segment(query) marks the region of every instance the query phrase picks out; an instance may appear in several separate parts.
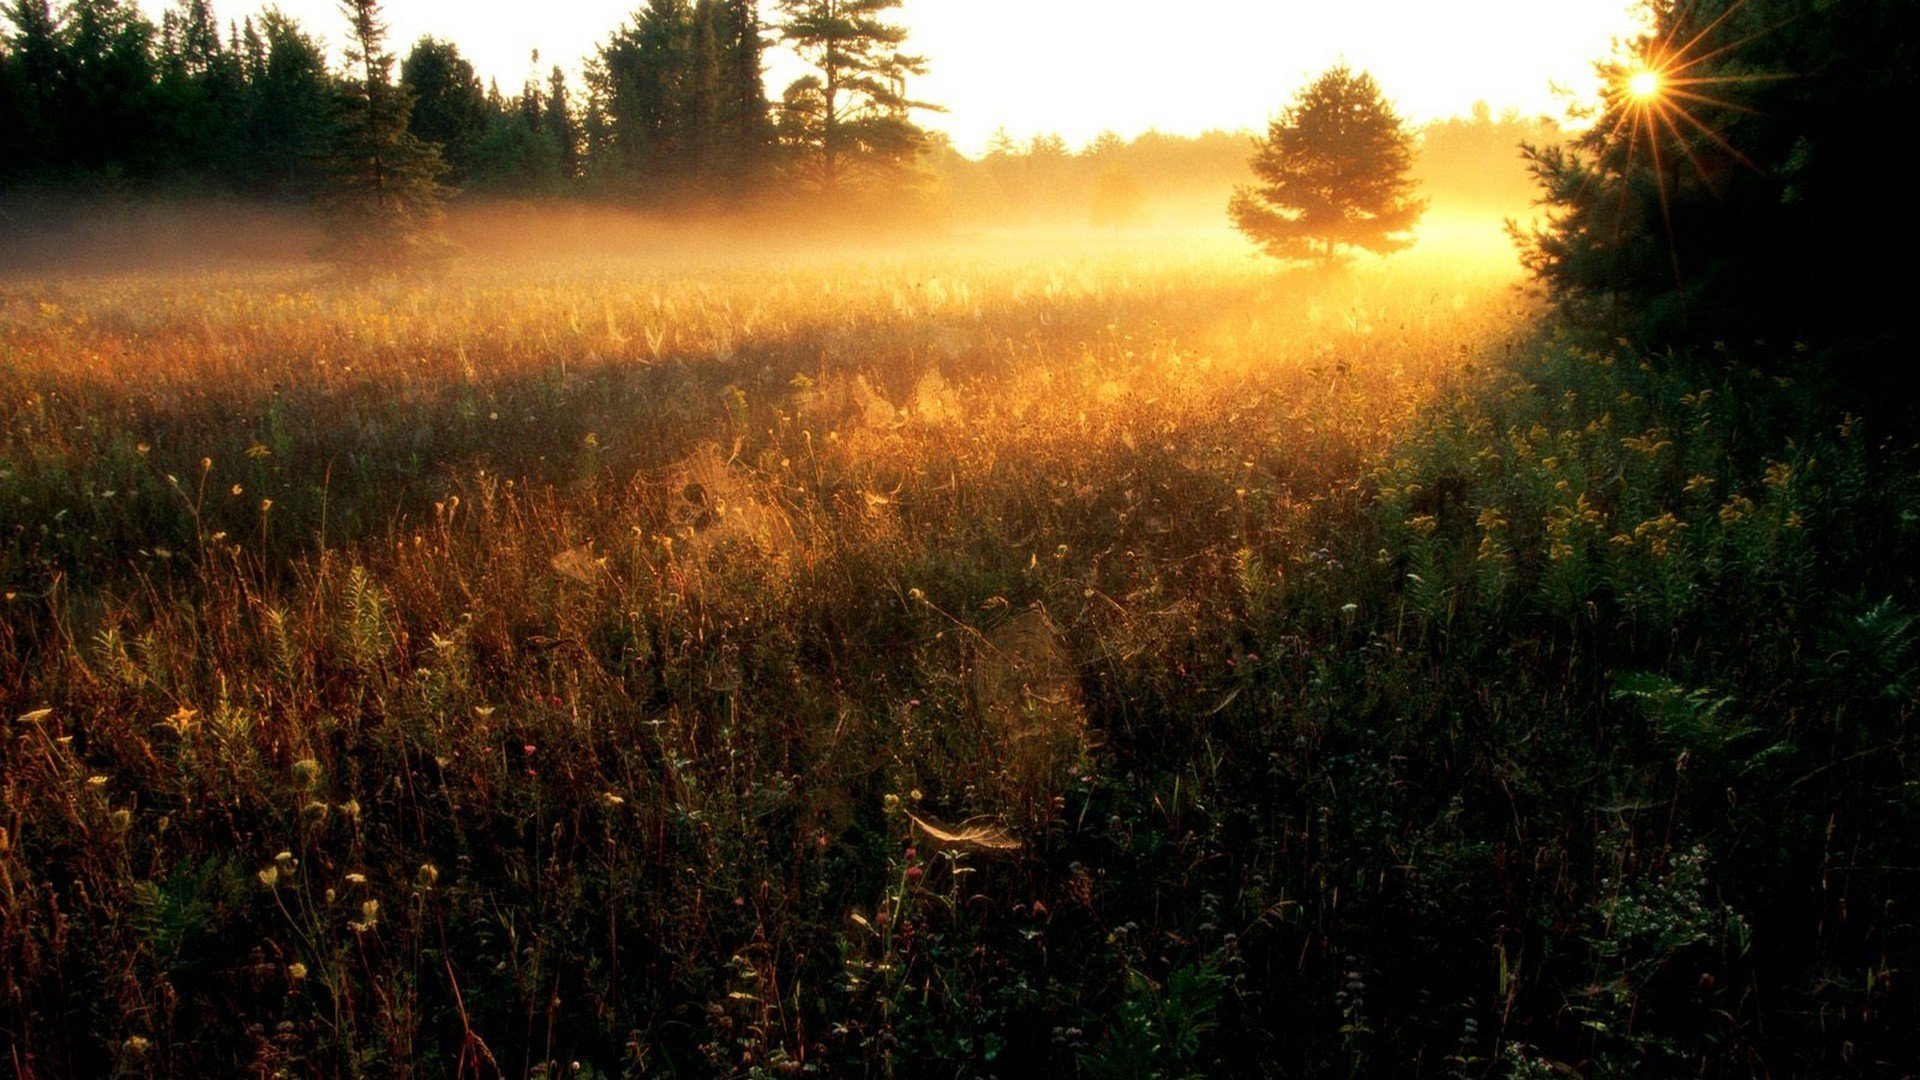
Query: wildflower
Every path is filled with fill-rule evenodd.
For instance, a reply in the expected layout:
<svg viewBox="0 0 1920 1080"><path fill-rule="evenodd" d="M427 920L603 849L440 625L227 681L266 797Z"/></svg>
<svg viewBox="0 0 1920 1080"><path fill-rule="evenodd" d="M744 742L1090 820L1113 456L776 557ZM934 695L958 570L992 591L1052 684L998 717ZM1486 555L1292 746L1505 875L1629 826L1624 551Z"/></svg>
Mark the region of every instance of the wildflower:
<svg viewBox="0 0 1920 1080"><path fill-rule="evenodd" d="M287 973L290 978L296 981L304 980L308 974L308 970L305 964L298 961L288 964Z"/></svg>
<svg viewBox="0 0 1920 1080"><path fill-rule="evenodd" d="M293 775L296 782L302 790L310 789L317 783L320 773L319 763L313 759L309 758L296 761L292 767Z"/></svg>
<svg viewBox="0 0 1920 1080"><path fill-rule="evenodd" d="M434 888L439 876L439 870L431 863L422 863L418 869L416 876L416 883L422 890Z"/></svg>
<svg viewBox="0 0 1920 1080"><path fill-rule="evenodd" d="M1734 525L1748 517L1753 513L1755 506L1752 501L1744 496L1735 496L1730 499L1720 508L1718 515L1723 525Z"/></svg>
<svg viewBox="0 0 1920 1080"><path fill-rule="evenodd" d="M264 887L271 889L277 885L280 876L278 866L269 866L257 872L257 878Z"/></svg>
<svg viewBox="0 0 1920 1080"><path fill-rule="evenodd" d="M1784 489L1791 481L1793 474L1793 469L1791 465L1783 462L1773 461L1768 464L1762 481L1768 488L1776 491Z"/></svg>
<svg viewBox="0 0 1920 1080"><path fill-rule="evenodd" d="M1696 494L1706 492L1716 484L1715 478L1702 474L1696 474L1687 481L1684 488L1686 494Z"/></svg>
<svg viewBox="0 0 1920 1080"><path fill-rule="evenodd" d="M108 783L108 777L96 774L88 777L85 783L91 788L97 790L105 787Z"/></svg>

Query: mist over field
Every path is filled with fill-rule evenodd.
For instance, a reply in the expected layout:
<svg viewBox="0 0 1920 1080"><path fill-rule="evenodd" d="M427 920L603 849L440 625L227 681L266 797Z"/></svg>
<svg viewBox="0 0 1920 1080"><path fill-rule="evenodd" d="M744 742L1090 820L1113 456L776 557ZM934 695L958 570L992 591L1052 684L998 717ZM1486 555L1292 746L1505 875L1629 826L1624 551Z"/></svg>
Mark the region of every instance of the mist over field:
<svg viewBox="0 0 1920 1080"><path fill-rule="evenodd" d="M451 37L395 44L374 0L345 4L334 44L273 9L224 24L207 0L0 5L0 1060L18 1077L1370 1077L1907 1076L1920 1056L1916 712L1920 694L1920 428L1904 282L1861 249L1914 247L1899 140L1863 102L1911 99L1920 3L1723 0L1646 6L1639 37L1592 44L1598 93L1558 122L1491 105L1412 123L1397 96L1439 101L1502 67L1489 40L1546 55L1579 17L1463 2L1419 58L1374 72L1314 36L1340 21L1302 8L1297 46L1329 49L1258 130L1163 134L1136 117L1084 144L1001 133L963 156L918 90L964 27L919 49L893 0L648 0L575 67L535 68L516 95L482 79ZM1154 56L1167 104L1211 116L1186 58L1118 21L1092 28ZM768 86L775 44L799 74Z"/></svg>

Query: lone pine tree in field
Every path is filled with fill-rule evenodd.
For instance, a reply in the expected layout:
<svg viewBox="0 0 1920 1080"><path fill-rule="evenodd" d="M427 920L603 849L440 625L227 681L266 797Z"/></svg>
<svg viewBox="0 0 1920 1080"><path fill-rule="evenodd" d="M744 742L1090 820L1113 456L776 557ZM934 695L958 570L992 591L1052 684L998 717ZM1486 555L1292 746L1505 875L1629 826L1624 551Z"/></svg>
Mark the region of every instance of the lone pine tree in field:
<svg viewBox="0 0 1920 1080"><path fill-rule="evenodd" d="M931 107L906 97L906 78L926 72L925 59L900 52L908 34L904 27L883 21L884 14L901 6L901 0L780 0L782 40L817 71L790 84L781 104L781 137L800 171L829 195L861 180L896 178L905 172L926 142L926 132L911 120L911 111Z"/></svg>
<svg viewBox="0 0 1920 1080"><path fill-rule="evenodd" d="M446 167L436 146L424 142L409 131L410 102L408 92L391 81L392 55L386 52L379 0L350 0L343 6L352 23L352 40L346 56L359 70L343 81L336 138L329 160L330 181L319 202L325 214L327 238L319 254L325 259L346 265L395 267L446 254L449 248L441 232L444 202L451 191L438 182Z"/></svg>
<svg viewBox="0 0 1920 1080"><path fill-rule="evenodd" d="M1425 202L1411 197L1412 138L1383 97L1373 77L1340 64L1313 81L1270 126L1249 164L1260 183L1236 188L1228 208L1233 223L1272 256L1283 259L1335 262L1346 248L1357 248L1387 254L1410 246L1409 233L1425 209Z"/></svg>

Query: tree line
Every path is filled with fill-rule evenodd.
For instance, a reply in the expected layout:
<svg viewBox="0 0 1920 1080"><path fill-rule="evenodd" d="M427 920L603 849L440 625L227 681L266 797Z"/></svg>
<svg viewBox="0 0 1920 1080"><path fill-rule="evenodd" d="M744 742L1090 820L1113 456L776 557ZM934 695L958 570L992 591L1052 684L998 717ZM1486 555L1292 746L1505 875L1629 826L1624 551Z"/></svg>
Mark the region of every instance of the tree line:
<svg viewBox="0 0 1920 1080"><path fill-rule="evenodd" d="M352 56L343 70L330 66L322 39L273 7L221 25L208 0L177 0L156 25L130 0L7 0L0 13L0 189L198 191L277 197L308 197L336 189L342 158L363 153L371 109L388 108L404 119L404 132L439 154L431 179L463 190L517 196L581 192L656 204L694 197L744 200L778 182L840 192L903 181L928 141L904 87L925 63L903 51L906 32L886 19L902 0L777 0L770 24L754 0L648 0L585 61L580 95L559 65L511 93L484 81L452 41L424 36L400 59L394 79L377 2L347 4ZM764 53L775 40L786 44L814 69L773 100L764 83Z"/></svg>

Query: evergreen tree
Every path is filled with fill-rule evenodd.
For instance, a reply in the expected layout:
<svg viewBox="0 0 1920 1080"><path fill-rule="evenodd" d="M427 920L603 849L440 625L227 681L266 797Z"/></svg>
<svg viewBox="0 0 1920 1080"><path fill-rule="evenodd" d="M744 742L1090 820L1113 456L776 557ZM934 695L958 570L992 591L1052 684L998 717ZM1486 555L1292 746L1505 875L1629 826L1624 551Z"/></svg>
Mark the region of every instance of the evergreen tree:
<svg viewBox="0 0 1920 1080"><path fill-rule="evenodd" d="M1885 364L1885 353L1912 338L1908 278L1861 254L1870 249L1903 256L1920 243L1915 216L1901 211L1919 164L1915 140L1889 126L1889 109L1920 98L1920 70L1911 53L1920 36L1920 5L1908 0L1865 0L1812 4L1799 0L1659 0L1651 5L1651 32L1599 70L1609 91L1591 126L1568 144L1526 150L1551 218L1545 228L1521 234L1524 260L1567 312L1657 345L1787 338L1862 361L1855 375L1878 378L1901 366Z"/></svg>
<svg viewBox="0 0 1920 1080"><path fill-rule="evenodd" d="M63 71L58 24L48 0L13 0L2 9L13 30L3 38L4 57L0 59L0 186L47 174L58 158L57 108L60 100Z"/></svg>
<svg viewBox="0 0 1920 1080"><path fill-rule="evenodd" d="M53 121L59 140L59 167L108 179L147 178L162 170L167 160L166 130L157 107L154 29L127 0L72 0L68 7L63 36L63 58Z"/></svg>
<svg viewBox="0 0 1920 1080"><path fill-rule="evenodd" d="M455 44L428 36L418 40L401 65L401 83L410 97L409 130L418 138L439 146L453 183L463 183L473 174L481 141L487 136L490 118L486 94L472 64L461 55Z"/></svg>
<svg viewBox="0 0 1920 1080"><path fill-rule="evenodd" d="M269 7L253 29L259 45L249 45L250 63L258 71L249 82L248 109L240 137L244 150L241 177L250 188L269 194L288 195L306 193L315 185L330 142L334 89L321 45L290 18Z"/></svg>
<svg viewBox="0 0 1920 1080"><path fill-rule="evenodd" d="M553 144L557 152L557 168L561 178L570 181L578 177L581 165L581 140L579 126L573 111L564 71L556 64L549 75L548 90L541 117L541 130Z"/></svg>
<svg viewBox="0 0 1920 1080"><path fill-rule="evenodd" d="M763 57L765 45L757 9L752 0L719 0L716 39L718 81L713 117L720 177L738 191L757 187L769 163L772 129L764 81Z"/></svg>
<svg viewBox="0 0 1920 1080"><path fill-rule="evenodd" d="M693 193L739 195L755 187L768 167L772 135L762 76L763 36L753 0L651 0L599 50L587 67L588 100L579 123L591 174L599 185L659 199L681 199Z"/></svg>
<svg viewBox="0 0 1920 1080"><path fill-rule="evenodd" d="M209 0L181 0L177 9L163 14L161 60L157 91L160 114L165 124L168 172L205 176L226 172L236 163L249 90L241 58L223 46Z"/></svg>
<svg viewBox="0 0 1920 1080"><path fill-rule="evenodd" d="M1337 65L1316 79L1271 124L1250 163L1259 185L1237 187L1228 207L1232 222L1268 254L1279 259L1337 261L1345 248L1358 248L1385 254L1410 246L1409 232L1425 209L1425 202L1411 198L1413 142L1370 75Z"/></svg>
<svg viewBox="0 0 1920 1080"><path fill-rule="evenodd" d="M780 0L782 39L816 71L792 83L782 98L781 136L802 175L828 195L864 182L900 178L926 144L926 133L911 119L912 110L932 108L906 96L906 78L926 72L925 59L900 52L908 36L904 27L883 21L887 13L900 7L901 0Z"/></svg>
<svg viewBox="0 0 1920 1080"><path fill-rule="evenodd" d="M330 183L320 202L327 218L328 238L321 255L331 261L353 266L396 267L447 252L441 230L444 200L451 192L438 182L446 168L437 148L418 139L408 129L410 103L405 89L392 83L393 57L387 51L379 0L348 0L345 8L352 25L352 40L346 55L355 69L341 87L339 128L330 162Z"/></svg>

